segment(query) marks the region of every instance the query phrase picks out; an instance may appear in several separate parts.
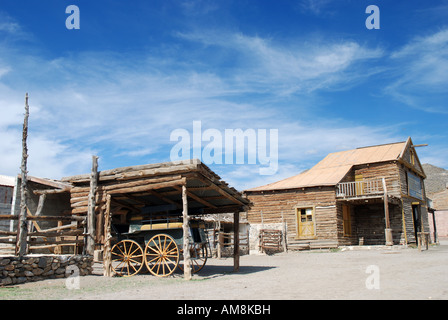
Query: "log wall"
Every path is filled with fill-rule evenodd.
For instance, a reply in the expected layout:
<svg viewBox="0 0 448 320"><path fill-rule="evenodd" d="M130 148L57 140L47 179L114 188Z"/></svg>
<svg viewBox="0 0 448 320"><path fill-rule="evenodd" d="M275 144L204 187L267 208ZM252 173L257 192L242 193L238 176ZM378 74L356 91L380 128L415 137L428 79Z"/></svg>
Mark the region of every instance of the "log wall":
<svg viewBox="0 0 448 320"><path fill-rule="evenodd" d="M316 238L310 240L317 241L321 240L337 242L337 215L335 203L335 189L332 187L298 189L297 190L275 191L253 192L249 193L247 197L253 204L248 213L248 222L252 225L279 223L283 221L286 225L286 237L288 249L294 249L296 244L299 248L302 242L298 238L296 208L302 208L315 207L315 218Z"/></svg>

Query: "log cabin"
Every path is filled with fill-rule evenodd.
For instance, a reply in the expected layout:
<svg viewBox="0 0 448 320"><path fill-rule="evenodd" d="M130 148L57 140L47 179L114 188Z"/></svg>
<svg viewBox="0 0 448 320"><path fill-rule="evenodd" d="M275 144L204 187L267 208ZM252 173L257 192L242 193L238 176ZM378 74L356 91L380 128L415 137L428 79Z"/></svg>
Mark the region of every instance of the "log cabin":
<svg viewBox="0 0 448 320"><path fill-rule="evenodd" d="M392 245L416 243L419 235L429 230L424 182L425 174L416 152L416 147L409 136L406 141L331 153L313 167L295 176L276 182L243 191L251 204L247 217L252 229L257 230L276 227L284 230L287 248L294 250L321 248L332 248L348 245ZM252 239L257 236L251 232Z"/></svg>

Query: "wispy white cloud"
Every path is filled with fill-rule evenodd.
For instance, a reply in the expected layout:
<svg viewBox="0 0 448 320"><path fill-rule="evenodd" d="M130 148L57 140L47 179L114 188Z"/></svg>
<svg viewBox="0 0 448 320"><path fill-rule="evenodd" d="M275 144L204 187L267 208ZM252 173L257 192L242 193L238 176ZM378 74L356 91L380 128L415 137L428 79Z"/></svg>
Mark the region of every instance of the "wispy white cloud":
<svg viewBox="0 0 448 320"><path fill-rule="evenodd" d="M448 79L448 29L442 29L442 30L424 37L417 37L400 49L392 53L390 57L394 64L399 67L393 69L396 77L394 81L386 87L386 92L393 96L398 100L414 108L434 113L440 113L447 114L448 110L446 104L448 97L448 91L447 87Z"/></svg>
<svg viewBox="0 0 448 320"><path fill-rule="evenodd" d="M303 10L313 12L311 13L317 14L321 13L321 12L328 4L332 2L332 0L302 0L298 3Z"/></svg>
<svg viewBox="0 0 448 320"><path fill-rule="evenodd" d="M319 89L336 87L342 85L346 85L352 81L358 80L369 73L359 66L359 71L355 72L353 68L357 63L382 57L384 53L381 48L366 48L353 41L343 41L339 42L329 41L324 42L312 41L291 43L287 45L276 43L274 39L264 38L257 36L250 36L240 33L233 33L214 31L199 31L190 33L178 33L177 35L186 40L199 42L206 46L216 47L238 54L237 64L232 66L234 72L234 80L242 84L248 85L252 88L261 89L282 94L302 93L314 91ZM351 78L345 74L351 68Z"/></svg>

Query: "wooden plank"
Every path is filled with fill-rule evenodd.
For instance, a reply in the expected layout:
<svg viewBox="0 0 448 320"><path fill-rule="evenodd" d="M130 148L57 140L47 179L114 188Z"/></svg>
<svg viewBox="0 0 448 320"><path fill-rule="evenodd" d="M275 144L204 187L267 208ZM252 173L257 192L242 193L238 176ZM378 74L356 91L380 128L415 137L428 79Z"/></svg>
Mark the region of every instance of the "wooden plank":
<svg viewBox="0 0 448 320"><path fill-rule="evenodd" d="M11 215L7 214L9 215L0 215L0 220L18 220L19 217L15 215Z"/></svg>
<svg viewBox="0 0 448 320"><path fill-rule="evenodd" d="M27 216L26 218L27 220L36 221L56 221L60 220L65 221L85 221L86 218L82 216Z"/></svg>
<svg viewBox="0 0 448 320"><path fill-rule="evenodd" d="M65 187L67 188L59 189L52 189L34 190L33 192L34 194L39 195L55 194L66 193L70 192L71 188L69 187Z"/></svg>
<svg viewBox="0 0 448 320"><path fill-rule="evenodd" d="M232 195L225 191L220 187L216 185L212 182L211 181L207 181L206 178L202 178L202 177L197 176L194 178L196 178L205 184L212 189L216 191L222 195L226 198L237 204L245 206L246 204L242 202Z"/></svg>
<svg viewBox="0 0 448 320"><path fill-rule="evenodd" d="M37 239L35 240L30 240L29 243L30 247L31 245L44 244L54 244L57 246L64 244L69 245L79 244L83 243L83 240L47 240L42 239L42 240Z"/></svg>
<svg viewBox="0 0 448 320"><path fill-rule="evenodd" d="M122 188L109 191L108 193L112 195L117 194L130 193L134 193L138 192L145 191L170 187L181 185L186 183L186 179L185 178L181 178L181 179L169 181L169 182L156 183L152 184L148 184L134 187Z"/></svg>
<svg viewBox="0 0 448 320"><path fill-rule="evenodd" d="M154 164L149 164L125 167L101 171L99 175L99 181L121 180L134 179L140 177L147 177L161 175L178 174L186 172L197 171L200 163L193 161L187 160L182 162L176 163L170 162ZM65 177L60 180L75 183L85 183L89 182L89 176L87 173L82 175Z"/></svg>
<svg viewBox="0 0 448 320"><path fill-rule="evenodd" d="M201 199L202 198L198 196L187 190L187 195L191 198L204 205L211 208L217 208L217 207L210 203L205 200ZM173 188L175 188L176 190L180 190L183 189L178 186L174 186Z"/></svg>
<svg viewBox="0 0 448 320"><path fill-rule="evenodd" d="M4 231L0 230L0 235L12 236L16 236L17 234L17 232L15 231Z"/></svg>
<svg viewBox="0 0 448 320"><path fill-rule="evenodd" d="M170 199L164 196L163 196L154 190L148 190L148 193L170 204L176 205L175 206L179 209L183 208L182 207L182 205L173 200Z"/></svg>
<svg viewBox="0 0 448 320"><path fill-rule="evenodd" d="M82 229L78 229L76 230L72 230L56 232L41 231L31 232L27 235L31 237L34 236L56 237L77 236L84 235L85 235L83 230Z"/></svg>

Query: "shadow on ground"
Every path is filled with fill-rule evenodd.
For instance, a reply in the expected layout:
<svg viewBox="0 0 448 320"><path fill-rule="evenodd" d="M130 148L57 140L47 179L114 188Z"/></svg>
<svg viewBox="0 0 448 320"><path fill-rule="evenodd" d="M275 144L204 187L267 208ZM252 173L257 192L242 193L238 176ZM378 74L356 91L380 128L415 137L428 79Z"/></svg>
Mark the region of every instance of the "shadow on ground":
<svg viewBox="0 0 448 320"><path fill-rule="evenodd" d="M234 271L233 265L210 265L205 265L202 270L195 274L194 275L202 278L206 278L210 279L224 276L228 274L243 274L241 275L251 274L277 268L272 266L240 266L238 273ZM101 263L95 263L92 275L95 276L103 276L103 267ZM140 275L151 275L149 271L144 267L139 273L133 277L137 277ZM173 274L174 277L180 277L184 274L178 267Z"/></svg>

